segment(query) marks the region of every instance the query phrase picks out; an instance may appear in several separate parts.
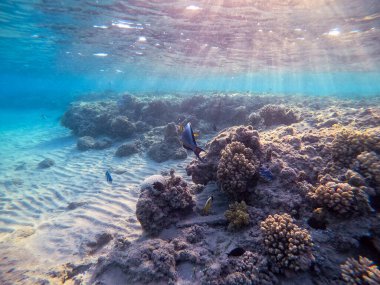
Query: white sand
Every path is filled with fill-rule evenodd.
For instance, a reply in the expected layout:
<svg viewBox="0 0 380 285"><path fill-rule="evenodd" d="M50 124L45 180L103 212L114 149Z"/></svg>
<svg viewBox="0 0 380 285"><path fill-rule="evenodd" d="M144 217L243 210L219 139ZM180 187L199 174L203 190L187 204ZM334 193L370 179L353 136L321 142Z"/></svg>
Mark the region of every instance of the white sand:
<svg viewBox="0 0 380 285"><path fill-rule="evenodd" d="M60 113L46 113L47 119L41 119L41 110L22 114L25 122L17 125L8 125L0 130L1 145L0 182L0 284L11 284L17 283L26 284L38 280L38 276L46 278L45 273L51 269L67 262L75 262L88 256L86 242L94 240L96 234L107 232L123 235L132 240L141 235L141 228L135 217L135 206L138 196L138 186L144 178L165 169L175 167L178 173L184 175L184 167L191 157L184 161L171 161L159 164L151 161L145 155L137 154L127 158L114 158L117 145L105 150L79 152L76 148L76 138L72 136L68 130L60 126L57 118ZM45 158L52 158L56 164L48 169L37 169L37 164ZM105 175L106 169L110 169L114 180L112 186L106 182ZM72 202L84 203L71 211L66 207ZM96 258L96 253L89 258ZM23 165L20 170L15 169Z"/></svg>

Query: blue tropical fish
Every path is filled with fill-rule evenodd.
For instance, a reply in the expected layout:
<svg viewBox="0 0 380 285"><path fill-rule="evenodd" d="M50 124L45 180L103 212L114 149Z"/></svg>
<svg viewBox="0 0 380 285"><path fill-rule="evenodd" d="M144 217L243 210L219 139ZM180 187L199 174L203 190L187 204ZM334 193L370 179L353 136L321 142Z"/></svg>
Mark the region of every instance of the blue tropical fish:
<svg viewBox="0 0 380 285"><path fill-rule="evenodd" d="M204 162L204 158L203 160L199 155L201 151L205 152L206 151L199 147L198 147L196 142L195 139L194 133L191 126L190 122L185 126L181 136L181 141L185 149L193 151L196 156L203 162Z"/></svg>
<svg viewBox="0 0 380 285"><path fill-rule="evenodd" d="M259 170L259 174L262 179L267 182L269 182L273 181L274 177L272 172L268 169L270 168L264 167L260 167Z"/></svg>
<svg viewBox="0 0 380 285"><path fill-rule="evenodd" d="M105 174L107 182L111 184L112 184L113 179L112 178L111 174L109 170L107 170Z"/></svg>

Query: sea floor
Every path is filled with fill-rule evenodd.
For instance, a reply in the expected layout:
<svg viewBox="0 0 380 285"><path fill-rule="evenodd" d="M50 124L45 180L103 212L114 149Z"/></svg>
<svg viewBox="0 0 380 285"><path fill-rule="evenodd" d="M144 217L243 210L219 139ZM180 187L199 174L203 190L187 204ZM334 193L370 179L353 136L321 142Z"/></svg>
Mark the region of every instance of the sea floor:
<svg viewBox="0 0 380 285"><path fill-rule="evenodd" d="M95 239L95 236L105 232L124 236L131 240L137 238L141 233L141 228L135 216L135 206L139 193L138 186L145 177L175 167L179 173L184 174L184 167L188 161L170 161L160 164L152 161L144 155L136 155L131 158L118 158L113 155L118 144L106 150L98 150L83 152L78 151L76 147L76 139L69 130L61 126L58 119L65 111L33 110L12 111L1 111L0 182L0 284L37 284L41 274L46 273L46 269L55 267L65 263L78 261L87 256L86 243ZM54 166L47 169L39 169L38 164L47 157L54 161ZM109 168L113 176L113 184L107 183L104 172Z"/></svg>
<svg viewBox="0 0 380 285"><path fill-rule="evenodd" d="M114 155L116 150L120 145L133 139L115 141L111 147L103 150L90 150L82 152L77 149L77 136L73 135L70 130L61 125L59 119L66 110L3 110L0 116L0 174L0 284L58 284L56 272L63 264L95 264L100 256L107 255L114 245L107 238L111 236L114 241L119 237L131 242L140 238L144 234L135 214L136 205L140 192L140 184L146 177L174 168L186 181L191 182L191 177L186 176L186 166L195 158L189 152L186 159L178 160L170 160L160 163L152 161L144 151L129 157L121 158ZM361 116L369 107L377 116L380 109L379 100L375 100L340 102L339 109L334 109L334 105L318 107L306 117L299 123L291 125L298 134L312 129L310 122L319 130L331 128L334 122L347 125L353 122L361 122ZM115 267L115 276L106 275L102 276L104 284L112 284L126 277ZM189 282L191 267L186 268L186 264L179 268L179 275ZM44 169L39 168L39 163L48 158L54 161L54 166ZM202 206L209 195L214 184L197 198ZM279 124L262 131L264 136L266 131L272 131L279 127L279 134L288 131ZM107 183L104 172L109 169L113 176L113 184ZM202 145L218 133L219 129L202 138ZM101 240L103 235L105 241L94 249L88 246L92 242ZM223 231L215 232L219 240L226 238ZM76 283L68 278L58 283ZM197 217L187 222L194 224L198 222ZM221 206L218 218L224 217ZM303 98L304 101L313 101L313 98ZM303 106L298 103L298 108L302 110Z"/></svg>

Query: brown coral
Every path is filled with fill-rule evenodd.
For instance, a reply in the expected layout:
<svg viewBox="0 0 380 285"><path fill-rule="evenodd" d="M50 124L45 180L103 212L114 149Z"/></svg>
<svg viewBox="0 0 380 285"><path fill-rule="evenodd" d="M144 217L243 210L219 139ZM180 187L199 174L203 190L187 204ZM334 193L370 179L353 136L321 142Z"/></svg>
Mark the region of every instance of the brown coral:
<svg viewBox="0 0 380 285"><path fill-rule="evenodd" d="M236 230L248 225L249 225L250 221L250 219L246 203L243 200L241 203L235 202L229 205L229 210L226 211L225 214L226 219L229 221L228 229L231 230Z"/></svg>
<svg viewBox="0 0 380 285"><path fill-rule="evenodd" d="M341 273L342 277L347 284L352 285L375 285L380 284L380 271L374 263L370 260L364 257L359 256L358 261L352 258L348 258L346 262L341 265Z"/></svg>
<svg viewBox="0 0 380 285"><path fill-rule="evenodd" d="M365 151L380 151L380 130L377 128L372 129L368 129L364 131L357 130L350 128L342 128L336 135L332 143L331 150L333 159L337 161L346 166L349 166L357 156L361 153Z"/></svg>
<svg viewBox="0 0 380 285"><path fill-rule="evenodd" d="M264 122L265 125L269 126L279 124L291 125L290 124L298 122L300 119L299 114L293 109L285 106L279 105L270 104L263 106L259 111L260 116L263 118Z"/></svg>
<svg viewBox="0 0 380 285"><path fill-rule="evenodd" d="M380 189L380 156L378 155L374 152L364 152L357 156L357 158L356 165L361 173Z"/></svg>
<svg viewBox="0 0 380 285"><path fill-rule="evenodd" d="M340 215L351 215L357 213L364 213L369 211L370 209L368 198L368 196L365 191L358 187L354 187L346 183L339 183L331 181L321 185L309 192L308 196L320 207L326 208Z"/></svg>
<svg viewBox="0 0 380 285"><path fill-rule="evenodd" d="M313 258L311 251L313 245L310 234L306 229L302 229L293 223L291 216L287 214L280 215L276 214L273 216L269 215L261 224L261 232L262 232L267 253L274 264L279 270L290 269L295 271L302 270L306 270L310 265Z"/></svg>
<svg viewBox="0 0 380 285"><path fill-rule="evenodd" d="M221 187L221 190L233 197L238 198L247 191L247 187L253 179L258 167L258 162L256 157L251 149L246 147L243 143L237 142L232 142L226 146L221 155L221 158L218 165L217 176L218 181Z"/></svg>

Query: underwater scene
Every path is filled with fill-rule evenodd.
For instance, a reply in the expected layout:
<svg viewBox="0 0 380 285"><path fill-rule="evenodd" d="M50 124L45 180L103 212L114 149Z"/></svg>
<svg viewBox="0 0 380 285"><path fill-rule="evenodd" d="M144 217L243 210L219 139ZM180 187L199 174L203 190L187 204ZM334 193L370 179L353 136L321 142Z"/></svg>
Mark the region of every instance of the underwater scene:
<svg viewBox="0 0 380 285"><path fill-rule="evenodd" d="M380 0L82 0L1 0L0 10L0 285L22 284L171 285L318 285L329 284L380 285Z"/></svg>

